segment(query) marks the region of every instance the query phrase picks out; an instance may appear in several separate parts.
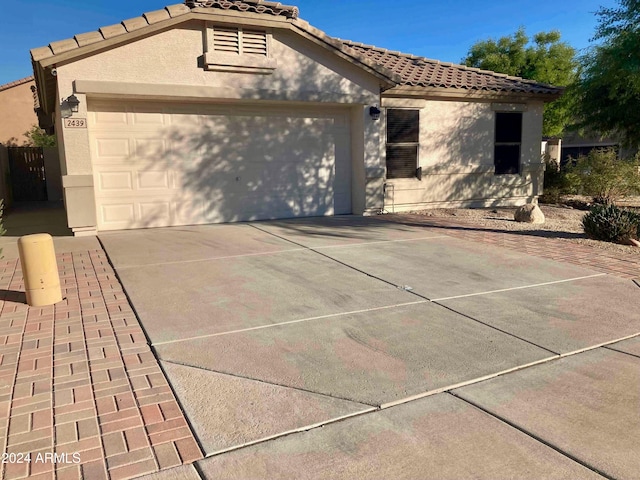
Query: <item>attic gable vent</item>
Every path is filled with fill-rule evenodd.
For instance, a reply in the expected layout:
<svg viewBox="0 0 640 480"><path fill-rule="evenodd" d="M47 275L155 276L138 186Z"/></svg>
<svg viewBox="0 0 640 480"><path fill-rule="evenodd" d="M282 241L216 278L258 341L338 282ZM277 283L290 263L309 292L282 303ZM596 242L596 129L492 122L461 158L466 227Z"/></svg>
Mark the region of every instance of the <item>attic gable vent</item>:
<svg viewBox="0 0 640 480"><path fill-rule="evenodd" d="M244 30L241 28L225 28L215 27L213 30L213 51L220 52L232 53L240 55L249 55L268 56L268 52L267 47L268 45L266 32Z"/></svg>
<svg viewBox="0 0 640 480"><path fill-rule="evenodd" d="M269 32L240 27L217 26L208 23L206 33L204 63L205 69L209 71L263 74L271 74L277 66L277 61L272 56L271 50L272 34Z"/></svg>

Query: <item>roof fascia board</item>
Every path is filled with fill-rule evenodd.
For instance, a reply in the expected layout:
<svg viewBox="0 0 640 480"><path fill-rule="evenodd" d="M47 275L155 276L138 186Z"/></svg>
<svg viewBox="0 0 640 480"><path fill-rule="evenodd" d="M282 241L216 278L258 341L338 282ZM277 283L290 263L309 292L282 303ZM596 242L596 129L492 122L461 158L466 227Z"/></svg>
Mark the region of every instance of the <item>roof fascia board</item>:
<svg viewBox="0 0 640 480"><path fill-rule="evenodd" d="M368 59L356 54L349 53L344 51L344 46L341 42L330 37L322 31L310 26L308 22L297 19L290 23L290 29L310 41L326 49L353 64L356 61L355 65L361 67L369 73L384 81L385 85L390 88L397 85L401 78L386 68L376 64Z"/></svg>
<svg viewBox="0 0 640 480"><path fill-rule="evenodd" d="M45 68L50 66L64 63L68 63L76 59L117 45L135 40L166 29L179 24L194 19L190 13L181 16L165 20L134 31L119 35L88 45L71 50L37 61L36 63Z"/></svg>
<svg viewBox="0 0 640 480"><path fill-rule="evenodd" d="M458 100L471 101L480 101L497 100L513 102L525 102L534 100L547 102L551 102L559 98L563 93L553 94L530 93L516 92L504 92L473 90L433 87L398 86L382 93L382 98L415 98L445 100L460 101Z"/></svg>
<svg viewBox="0 0 640 480"><path fill-rule="evenodd" d="M190 15L193 17L209 21L213 21L211 17L215 17L215 21L219 20L223 23L245 23L253 25L281 26L289 24L290 20L283 16L273 16L251 12L239 12L231 10L224 10L198 7L191 10L192 11L184 16Z"/></svg>

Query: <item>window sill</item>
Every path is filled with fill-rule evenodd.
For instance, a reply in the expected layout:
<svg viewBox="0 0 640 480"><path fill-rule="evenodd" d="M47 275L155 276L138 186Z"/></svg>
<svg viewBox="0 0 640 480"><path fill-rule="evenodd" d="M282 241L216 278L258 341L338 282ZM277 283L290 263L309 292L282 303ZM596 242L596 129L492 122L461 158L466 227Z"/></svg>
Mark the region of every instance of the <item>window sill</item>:
<svg viewBox="0 0 640 480"><path fill-rule="evenodd" d="M277 67L277 60L266 57L244 55L226 54L207 52L204 56L204 61L206 70L211 71L221 71L239 73L272 74Z"/></svg>

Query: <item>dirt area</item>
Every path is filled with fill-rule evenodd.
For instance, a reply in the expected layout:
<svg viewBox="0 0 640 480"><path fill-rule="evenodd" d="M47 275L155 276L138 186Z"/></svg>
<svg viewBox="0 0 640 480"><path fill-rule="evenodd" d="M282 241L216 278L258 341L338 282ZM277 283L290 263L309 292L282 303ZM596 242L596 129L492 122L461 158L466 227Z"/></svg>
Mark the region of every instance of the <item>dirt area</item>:
<svg viewBox="0 0 640 480"><path fill-rule="evenodd" d="M432 217L451 218L485 228L506 231L521 231L526 230L539 232L544 236L562 239L566 241L580 244L603 250L614 251L631 255L640 255L640 248L588 239L584 233L581 222L587 211L580 208L587 208L582 200L573 198L568 200L569 205L563 203L554 205L543 204L539 205L545 216L545 223L541 225L535 225L517 222L513 219L516 208L499 208L457 209L449 208L414 211L409 213ZM628 205L635 206L635 200ZM581 234L581 237L576 238L576 234ZM579 209L570 205L576 205Z"/></svg>

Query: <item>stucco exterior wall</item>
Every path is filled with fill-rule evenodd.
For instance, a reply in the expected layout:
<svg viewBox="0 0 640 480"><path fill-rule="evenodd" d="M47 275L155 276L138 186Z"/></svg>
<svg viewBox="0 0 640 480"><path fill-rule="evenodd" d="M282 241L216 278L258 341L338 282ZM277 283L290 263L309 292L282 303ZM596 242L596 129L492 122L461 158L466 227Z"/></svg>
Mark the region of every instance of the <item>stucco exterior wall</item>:
<svg viewBox="0 0 640 480"><path fill-rule="evenodd" d="M383 106L388 107L420 109L419 165L422 169L422 179L413 178L387 180L385 190L385 210L390 211L404 211L422 208L450 206L498 206L519 205L533 201L542 191L542 164L540 152L540 144L542 136L542 101L523 104L429 100L383 99ZM495 111L523 110L522 141L519 175L494 175L494 162Z"/></svg>
<svg viewBox="0 0 640 480"><path fill-rule="evenodd" d="M30 87L35 86L35 81L29 82L0 91L0 144L9 145L23 145L27 139L23 134L30 130L32 126L38 124L38 119L34 111L34 97Z"/></svg>
<svg viewBox="0 0 640 480"><path fill-rule="evenodd" d="M380 122L373 121L368 114L369 106L379 103L380 80L315 44L290 31L271 30L269 56L277 62L272 74L263 74L209 71L203 67L207 24L202 21L193 21L169 30L57 67L58 98L63 99L74 93L80 101L79 111L73 118L88 118L87 105L93 99L123 98L184 103L198 102L279 105L342 105L351 107L352 202L354 213L379 210L383 205L384 157L380 155L381 147ZM95 215L88 211L94 206L88 199L93 192L90 141L90 129L65 128L58 112L58 141L62 148L61 158L67 208L69 212L69 227L88 232L95 224Z"/></svg>

